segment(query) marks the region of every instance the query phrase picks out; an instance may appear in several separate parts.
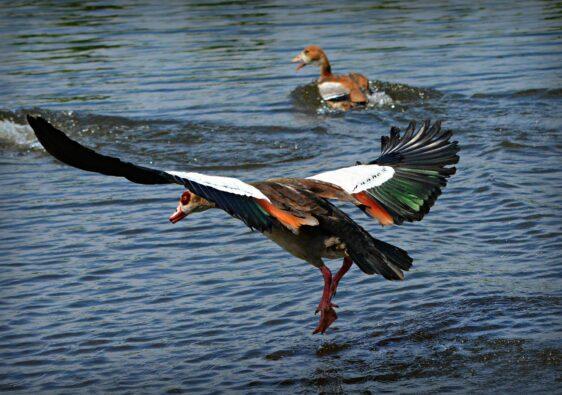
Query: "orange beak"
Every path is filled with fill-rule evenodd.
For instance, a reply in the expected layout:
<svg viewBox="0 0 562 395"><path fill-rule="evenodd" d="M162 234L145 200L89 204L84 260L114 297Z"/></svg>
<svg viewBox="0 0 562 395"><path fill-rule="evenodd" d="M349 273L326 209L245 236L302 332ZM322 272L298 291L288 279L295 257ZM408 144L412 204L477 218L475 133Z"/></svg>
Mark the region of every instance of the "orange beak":
<svg viewBox="0 0 562 395"><path fill-rule="evenodd" d="M174 224L178 222L187 216L183 211L182 211L180 206L179 205L174 214L169 217L170 222L171 222Z"/></svg>
<svg viewBox="0 0 562 395"><path fill-rule="evenodd" d="M303 60L301 54L299 54L292 59L292 63L294 63L301 62L299 63L301 64L297 65L296 70L297 71L306 66L306 64Z"/></svg>

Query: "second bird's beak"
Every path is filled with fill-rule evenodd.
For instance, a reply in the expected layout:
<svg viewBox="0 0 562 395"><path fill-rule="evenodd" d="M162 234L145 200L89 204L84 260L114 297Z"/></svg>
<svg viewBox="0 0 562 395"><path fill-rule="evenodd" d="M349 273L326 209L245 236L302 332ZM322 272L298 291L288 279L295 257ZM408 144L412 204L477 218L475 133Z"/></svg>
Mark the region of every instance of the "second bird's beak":
<svg viewBox="0 0 562 395"><path fill-rule="evenodd" d="M306 66L306 64L303 60L302 57L302 53L300 53L292 59L292 63L295 63L300 62L300 63L296 68L297 71Z"/></svg>
<svg viewBox="0 0 562 395"><path fill-rule="evenodd" d="M174 214L169 217L170 222L171 222L174 224L178 222L187 216L187 214L186 214L182 211L180 206L179 205Z"/></svg>

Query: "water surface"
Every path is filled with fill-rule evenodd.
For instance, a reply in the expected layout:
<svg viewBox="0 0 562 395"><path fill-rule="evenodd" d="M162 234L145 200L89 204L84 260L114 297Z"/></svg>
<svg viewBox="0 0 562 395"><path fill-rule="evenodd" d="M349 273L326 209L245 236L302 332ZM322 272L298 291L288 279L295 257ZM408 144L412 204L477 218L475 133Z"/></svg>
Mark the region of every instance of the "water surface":
<svg viewBox="0 0 562 395"><path fill-rule="evenodd" d="M562 166L562 4L555 2L496 2L473 4L441 2L305 2L294 8L279 2L117 2L18 1L0 4L0 251L0 387L1 391L74 393L83 392L153 393L158 392L410 392L558 392L561 384L562 240L560 205ZM54 160L39 147L24 120L26 112L44 116L88 146L144 165L240 177L249 181L279 176L303 176L377 157L380 138L392 125L405 126L410 119L442 119L463 146L458 171L424 222L383 229L351 206L345 209L376 236L408 250L415 261L404 282L389 282L352 269L342 282L335 302L340 305L339 319L325 336L310 335L318 320L313 314L323 288L320 273L223 213L210 211L173 225L167 221L182 191L175 186L144 186L72 169ZM308 43L324 46L336 72L355 71L368 75L376 87L393 98L394 103L345 114L324 110L310 85L318 71L308 66L297 74L289 60Z"/></svg>

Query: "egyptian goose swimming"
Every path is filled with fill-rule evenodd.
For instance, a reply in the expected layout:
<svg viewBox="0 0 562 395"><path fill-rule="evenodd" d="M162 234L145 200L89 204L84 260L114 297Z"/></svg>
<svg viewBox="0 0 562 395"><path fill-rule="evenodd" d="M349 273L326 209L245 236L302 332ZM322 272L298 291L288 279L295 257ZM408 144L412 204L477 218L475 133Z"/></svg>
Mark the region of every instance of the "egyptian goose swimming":
<svg viewBox="0 0 562 395"><path fill-rule="evenodd" d="M297 71L309 64L317 64L320 68L320 75L317 84L321 98L332 108L347 110L358 105L366 105L368 102L368 94L372 93L369 86L368 78L361 74L355 73L351 73L347 75L336 75L332 74L330 63L324 51L318 46L311 45L304 48L304 50L292 59L292 63L299 63L296 69Z"/></svg>
<svg viewBox="0 0 562 395"><path fill-rule="evenodd" d="M320 269L324 279L323 295L316 311L321 313L320 321L313 333L323 333L337 318L332 301L341 279L354 262L365 274L379 274L390 280L403 280L405 271L410 269L412 261L406 251L375 238L329 201L333 199L352 203L384 225L388 225L421 220L433 204L455 169L452 165L458 162L458 142L450 142L452 131L442 131L438 121L432 125L427 120L417 132L412 122L401 138L399 129L392 128L389 137L382 137L382 153L378 158L369 162L322 173L306 178L280 178L257 182L247 183L235 178L213 176L190 172L164 171L140 166L97 153L72 140L41 117L26 117L39 141L50 154L64 163L85 170L107 175L124 177L133 182L143 184L179 184L186 188L170 221L174 223L193 213L218 208L239 219L252 229L258 230L290 253ZM334 277L322 259L343 258L343 265Z"/></svg>

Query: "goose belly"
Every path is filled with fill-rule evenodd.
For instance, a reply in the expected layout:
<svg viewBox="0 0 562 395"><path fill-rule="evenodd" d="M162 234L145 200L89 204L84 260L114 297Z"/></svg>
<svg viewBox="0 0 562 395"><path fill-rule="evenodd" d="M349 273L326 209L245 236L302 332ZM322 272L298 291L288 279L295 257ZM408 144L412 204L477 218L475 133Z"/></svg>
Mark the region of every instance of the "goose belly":
<svg viewBox="0 0 562 395"><path fill-rule="evenodd" d="M335 236L328 235L315 231L301 230L297 236L287 229L274 227L271 231L264 232L264 235L294 256L310 263L315 266L319 266L323 265L322 258L331 259L336 259L345 256L345 244Z"/></svg>

